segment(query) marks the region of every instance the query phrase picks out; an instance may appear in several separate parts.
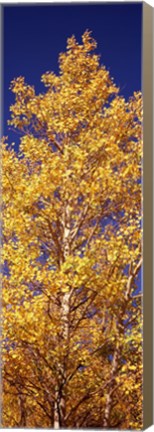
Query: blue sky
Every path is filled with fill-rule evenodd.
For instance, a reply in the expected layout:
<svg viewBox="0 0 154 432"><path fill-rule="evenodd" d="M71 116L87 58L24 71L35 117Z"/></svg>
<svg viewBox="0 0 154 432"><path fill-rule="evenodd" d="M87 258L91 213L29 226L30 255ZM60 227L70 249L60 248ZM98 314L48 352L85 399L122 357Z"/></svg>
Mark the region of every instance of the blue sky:
<svg viewBox="0 0 154 432"><path fill-rule="evenodd" d="M4 58L3 62L4 74L4 95L3 99L4 110L3 133L9 136L9 142L18 140L16 135L7 128L7 120L9 117L9 107L13 102L13 96L9 90L10 81L14 78L21 75L26 78L26 82L35 86L37 92L41 92L45 89L39 79L44 72L51 70L58 73L58 56L60 52L65 51L66 43L67 38L74 34L79 42L81 41L81 36L87 28L91 30L93 36L96 40L98 44L97 52L101 55L101 63L105 65L121 90L121 94L127 98L133 94L133 92L141 89L141 60L142 12L142 3L113 3L100 3L88 4L80 3L72 4L28 5L4 6L3 10L4 24L3 32L4 50Z"/></svg>

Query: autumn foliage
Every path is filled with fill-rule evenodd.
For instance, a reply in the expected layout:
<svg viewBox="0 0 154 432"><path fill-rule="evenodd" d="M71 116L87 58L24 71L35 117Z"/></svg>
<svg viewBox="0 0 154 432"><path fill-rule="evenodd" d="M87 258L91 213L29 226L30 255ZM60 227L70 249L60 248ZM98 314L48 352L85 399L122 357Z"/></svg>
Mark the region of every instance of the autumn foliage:
<svg viewBox="0 0 154 432"><path fill-rule="evenodd" d="M10 107L11 115L9 126L21 134L19 152L3 140L3 204L3 332L2 336L3 350L3 427L97 428L142 429L142 306L139 274L142 262L141 241L141 182L142 136L142 98L140 93L135 93L127 102L121 95L105 67L101 65L99 56L95 54L96 43L87 30L82 37L82 44L78 44L74 36L68 39L66 52L59 55L59 76L49 71L41 77L46 89L42 94L36 94L34 87L27 85L23 77L12 80L11 87L16 102Z"/></svg>

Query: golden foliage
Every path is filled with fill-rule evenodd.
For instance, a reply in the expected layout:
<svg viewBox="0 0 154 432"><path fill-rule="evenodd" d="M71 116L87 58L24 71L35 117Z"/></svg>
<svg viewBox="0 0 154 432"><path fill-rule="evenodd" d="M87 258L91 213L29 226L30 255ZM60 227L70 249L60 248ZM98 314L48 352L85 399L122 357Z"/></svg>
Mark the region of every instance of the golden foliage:
<svg viewBox="0 0 154 432"><path fill-rule="evenodd" d="M11 115L10 125L22 133L18 153L3 140L3 260L4 264L3 293L3 427L10 427L102 427L142 429L142 313L140 292L136 294L138 273L141 265L141 178L142 138L142 96L136 92L128 102L122 97L105 67L100 65L99 58L95 53L96 43L87 30L82 37L82 45L78 44L74 36L68 40L66 52L59 55L59 76L49 71L41 77L47 91L36 96L34 88L26 84L24 78L20 77L12 81L11 88L15 96L15 103L10 107Z"/></svg>

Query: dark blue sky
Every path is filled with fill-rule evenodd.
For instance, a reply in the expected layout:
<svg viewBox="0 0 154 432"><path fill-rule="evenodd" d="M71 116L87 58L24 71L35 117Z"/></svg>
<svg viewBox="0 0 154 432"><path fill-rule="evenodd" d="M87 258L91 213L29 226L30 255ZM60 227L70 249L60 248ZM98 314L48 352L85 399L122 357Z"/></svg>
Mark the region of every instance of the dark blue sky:
<svg viewBox="0 0 154 432"><path fill-rule="evenodd" d="M7 125L7 120L9 117L9 107L13 100L13 96L9 90L10 81L14 78L21 75L25 77L27 83L35 85L36 91L39 92L43 90L43 84L39 82L41 75L45 72L51 70L58 72L58 56L60 52L65 51L66 43L66 39L74 33L79 42L81 41L81 36L87 28L91 30L93 36L96 40L98 44L97 52L101 55L101 61L107 68L117 84L121 89L121 94L128 98L133 92L141 89L141 46L142 24L142 3L105 3L91 4L77 3L79 4L31 5L4 6L3 11L4 15L4 60L3 64L4 70L4 127L3 131L5 135L9 135L9 142L16 139L16 135L9 131Z"/></svg>

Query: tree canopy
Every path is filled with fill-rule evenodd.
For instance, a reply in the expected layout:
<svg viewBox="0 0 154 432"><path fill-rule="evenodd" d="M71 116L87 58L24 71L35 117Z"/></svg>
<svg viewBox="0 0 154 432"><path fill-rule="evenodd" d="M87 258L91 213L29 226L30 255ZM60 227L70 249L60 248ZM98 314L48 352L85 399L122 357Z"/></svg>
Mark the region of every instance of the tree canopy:
<svg viewBox="0 0 154 432"><path fill-rule="evenodd" d="M3 332L2 336L3 354L3 427L84 428L94 427L128 429L142 429L142 306L139 274L142 262L141 233L142 112L142 95L137 91L127 102L122 96L105 66L101 65L99 56L95 53L96 43L88 30L83 34L81 45L74 37L68 38L66 52L59 55L59 75L47 71L41 79L46 89L40 94L36 94L34 87L27 84L22 76L12 80L11 89L16 99L10 109L11 115L9 126L20 133L19 151L7 144L7 139L2 139L3 163L3 283Z"/></svg>

